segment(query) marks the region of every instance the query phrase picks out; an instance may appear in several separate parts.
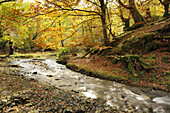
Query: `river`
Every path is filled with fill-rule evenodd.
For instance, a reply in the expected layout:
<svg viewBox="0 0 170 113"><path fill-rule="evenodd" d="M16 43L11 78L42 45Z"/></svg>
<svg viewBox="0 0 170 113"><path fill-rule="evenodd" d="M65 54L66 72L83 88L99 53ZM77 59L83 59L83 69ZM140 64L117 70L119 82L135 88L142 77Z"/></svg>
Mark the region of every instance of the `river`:
<svg viewBox="0 0 170 113"><path fill-rule="evenodd" d="M17 65L21 68L18 75L25 76L31 79L35 79L45 84L53 85L61 89L66 90L77 92L78 94L82 96L86 96L88 98L96 98L94 99L101 98L107 101L105 103L117 109L136 109L136 111L140 111L144 112L146 111L150 111L158 113L168 113L170 110L170 94L159 90L151 90L146 88L142 88L129 86L123 84L117 83L113 81L103 80L96 78L87 76L67 69L65 65L59 64L54 60L46 59L23 59L15 61L9 63L9 65ZM129 108L130 105L133 108Z"/></svg>

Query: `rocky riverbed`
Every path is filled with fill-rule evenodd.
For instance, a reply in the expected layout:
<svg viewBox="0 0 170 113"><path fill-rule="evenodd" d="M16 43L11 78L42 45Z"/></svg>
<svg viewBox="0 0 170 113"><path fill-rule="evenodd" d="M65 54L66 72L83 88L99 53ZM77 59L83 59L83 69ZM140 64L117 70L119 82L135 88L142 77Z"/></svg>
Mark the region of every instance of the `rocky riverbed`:
<svg viewBox="0 0 170 113"><path fill-rule="evenodd" d="M57 88L53 86L46 85L39 83L35 80L31 80L22 76L15 76L1 73L0 76L0 112L3 113L13 112L16 113L37 113L41 112L41 113L45 112L49 112L49 113L53 112L60 113L70 113L97 112L120 112L122 111L113 108L103 103L105 103L105 101L101 99L92 99L83 97L78 95L77 93L69 91L65 91Z"/></svg>
<svg viewBox="0 0 170 113"><path fill-rule="evenodd" d="M5 83L5 89L0 90L1 92L0 110L3 112L17 111L18 112L25 112L29 111L34 112L67 112L102 112L100 113L109 112L144 112L149 113L153 112L160 113L168 113L170 104L169 94L161 91L150 91L143 88L139 88L131 87L121 84L109 81L102 80L77 73L74 72L68 69L63 65L58 64L54 60L38 59L26 59L24 60L17 60L8 64L8 67L4 68L6 74L1 76L2 80L2 87ZM10 76L14 74L16 76Z"/></svg>

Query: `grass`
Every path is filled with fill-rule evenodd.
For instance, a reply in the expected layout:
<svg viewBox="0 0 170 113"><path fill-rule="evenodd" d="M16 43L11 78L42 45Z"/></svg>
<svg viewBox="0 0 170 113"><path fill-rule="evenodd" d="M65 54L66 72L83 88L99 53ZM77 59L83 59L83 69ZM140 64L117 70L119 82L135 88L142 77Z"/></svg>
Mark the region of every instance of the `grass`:
<svg viewBox="0 0 170 113"><path fill-rule="evenodd" d="M24 53L14 52L14 54L9 56L12 58L52 58L57 56L57 52L43 52L29 53ZM4 57L8 55L6 54L2 55L0 55L0 57Z"/></svg>

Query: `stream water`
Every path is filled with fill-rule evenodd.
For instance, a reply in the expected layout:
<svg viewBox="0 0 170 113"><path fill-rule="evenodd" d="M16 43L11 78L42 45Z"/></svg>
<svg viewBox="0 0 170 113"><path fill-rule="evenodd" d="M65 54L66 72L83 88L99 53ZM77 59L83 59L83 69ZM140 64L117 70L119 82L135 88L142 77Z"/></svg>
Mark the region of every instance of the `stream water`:
<svg viewBox="0 0 170 113"><path fill-rule="evenodd" d="M106 104L118 109L129 109L129 106L131 106L131 109L136 109L139 111L144 111L142 112L149 111L150 108L152 112L161 113L166 113L170 112L170 94L159 90L151 90L144 88L140 88L129 86L111 81L98 79L99 78L90 77L67 69L65 65L58 64L55 60L45 59L22 59L24 60L19 60L11 62L10 65L17 65L21 67L22 67L19 72L20 75L26 76L31 79L35 79L39 81L40 82L51 85L55 85L57 87L61 89L74 91L78 93L79 93L79 95L85 96L91 98L101 98L105 100L106 100Z"/></svg>

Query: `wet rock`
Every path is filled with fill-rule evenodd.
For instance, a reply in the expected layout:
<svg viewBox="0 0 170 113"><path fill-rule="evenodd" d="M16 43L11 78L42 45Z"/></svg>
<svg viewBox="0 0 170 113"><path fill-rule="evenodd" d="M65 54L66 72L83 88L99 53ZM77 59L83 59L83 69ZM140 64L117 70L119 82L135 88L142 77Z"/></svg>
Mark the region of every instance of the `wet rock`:
<svg viewBox="0 0 170 113"><path fill-rule="evenodd" d="M4 103L2 104L7 103L7 99L2 99L1 102Z"/></svg>
<svg viewBox="0 0 170 113"><path fill-rule="evenodd" d="M53 77L53 75L46 75L49 77Z"/></svg>
<svg viewBox="0 0 170 113"><path fill-rule="evenodd" d="M0 105L0 110L2 110L4 106L5 105Z"/></svg>
<svg viewBox="0 0 170 113"><path fill-rule="evenodd" d="M20 66L18 65L10 65L8 66L13 67L20 68Z"/></svg>
<svg viewBox="0 0 170 113"><path fill-rule="evenodd" d="M46 112L50 111L54 108L50 107L47 107L43 110Z"/></svg>
<svg viewBox="0 0 170 113"><path fill-rule="evenodd" d="M20 95L18 93L14 93L13 96L14 98L18 98Z"/></svg>
<svg viewBox="0 0 170 113"><path fill-rule="evenodd" d="M33 110L29 111L29 113L39 113L39 111L37 110Z"/></svg>
<svg viewBox="0 0 170 113"><path fill-rule="evenodd" d="M11 105L11 106L15 106L16 105L14 101Z"/></svg>
<svg viewBox="0 0 170 113"><path fill-rule="evenodd" d="M37 74L37 72L33 72L33 74Z"/></svg>
<svg viewBox="0 0 170 113"><path fill-rule="evenodd" d="M34 106L33 105L32 103L28 103L24 105L28 107Z"/></svg>
<svg viewBox="0 0 170 113"><path fill-rule="evenodd" d="M9 106L12 102L10 99L5 105L5 106Z"/></svg>
<svg viewBox="0 0 170 113"><path fill-rule="evenodd" d="M58 80L62 80L60 79L56 78L58 79L54 79L58 81Z"/></svg>
<svg viewBox="0 0 170 113"><path fill-rule="evenodd" d="M6 111L8 112L12 112L16 110L14 108L10 108Z"/></svg>
<svg viewBox="0 0 170 113"><path fill-rule="evenodd" d="M17 103L21 100L18 99L13 99L14 102Z"/></svg>
<svg viewBox="0 0 170 113"><path fill-rule="evenodd" d="M30 81L37 81L33 78L29 78Z"/></svg>

